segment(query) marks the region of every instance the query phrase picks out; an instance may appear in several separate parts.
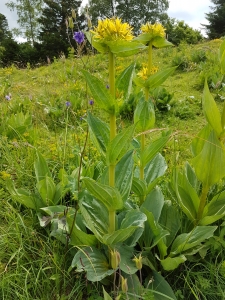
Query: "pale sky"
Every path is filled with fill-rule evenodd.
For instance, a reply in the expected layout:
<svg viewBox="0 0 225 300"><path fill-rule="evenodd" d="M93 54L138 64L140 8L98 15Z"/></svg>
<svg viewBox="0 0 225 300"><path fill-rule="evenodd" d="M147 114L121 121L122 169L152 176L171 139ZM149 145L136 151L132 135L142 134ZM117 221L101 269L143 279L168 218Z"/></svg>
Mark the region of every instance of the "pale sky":
<svg viewBox="0 0 225 300"><path fill-rule="evenodd" d="M212 5L211 1L209 0L170 0L170 6L168 11L167 12L169 16L175 18L179 20L183 20L190 26L195 29L201 30L201 23L206 24L208 23L205 19L205 13L208 13L210 10L209 6ZM6 16L7 20L8 20L9 28L17 27L17 16L16 11L12 12L7 8L5 4L8 0L0 0L0 13L1 13ZM86 2L88 0L82 0ZM204 31L201 32L204 34Z"/></svg>

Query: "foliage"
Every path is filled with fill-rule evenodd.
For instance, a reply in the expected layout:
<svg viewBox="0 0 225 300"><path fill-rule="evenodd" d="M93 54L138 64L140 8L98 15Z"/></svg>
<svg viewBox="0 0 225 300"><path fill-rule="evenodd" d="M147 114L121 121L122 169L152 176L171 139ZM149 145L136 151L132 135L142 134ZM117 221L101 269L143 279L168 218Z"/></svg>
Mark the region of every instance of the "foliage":
<svg viewBox="0 0 225 300"><path fill-rule="evenodd" d="M91 42L103 52L94 57L88 56L73 60L62 57L46 67L31 69L29 63L23 71L12 66L0 70L1 124L0 190L2 206L0 224L3 235L3 249L0 256L1 283L5 297L11 297L12 293L21 299L38 297L42 298L115 299L138 298L149 299L177 299L198 297L224 297L223 267L224 263L224 165L225 161L224 146L224 112L223 103L216 104L205 80L202 101L205 119L201 116L199 91L193 89L201 67L210 59L209 53L205 51L206 61L196 58L195 69L183 72L176 71L170 64L173 57L182 51L190 61L194 50L206 49L206 45L195 47L188 46L168 49L153 49L152 45L165 46L171 45L165 40L144 33L132 41L117 44L104 40ZM160 112L154 110L153 95L155 99L159 95L165 104L170 99L171 109L159 121ZM118 112L132 99L135 104L133 122L122 119ZM224 43L220 42L217 74L224 75ZM178 109L189 111L188 122L175 114ZM144 79L139 73L143 60L147 69ZM153 63L161 67L155 74L151 73ZM135 52L135 61L126 56ZM162 125L163 129L155 128L155 123ZM192 112L197 119L190 120ZM174 133L169 130L173 123ZM191 143L192 156L188 150ZM218 43L214 47L218 53ZM189 161L183 165L184 159Z"/></svg>
<svg viewBox="0 0 225 300"><path fill-rule="evenodd" d="M15 10L17 11L18 19L17 21L20 26L20 28L18 29L14 29L14 33L18 36L22 36L28 40L33 46L37 38L37 37L39 26L37 20L41 13L43 2L42 0L16 0L16 4L14 1L7 2L6 4L9 9L14 11Z"/></svg>
<svg viewBox="0 0 225 300"><path fill-rule="evenodd" d="M48 56L49 58L58 57L62 53L67 56L69 52L68 49L71 48L76 48L76 44L70 36L69 33L69 29L73 34L73 30L79 31L83 28L81 23L84 19L84 17L78 15L78 11L82 2L78 0L71 0L63 1L59 0L55 1L44 0L44 7L41 15L38 20L40 27L38 38L40 40L41 44L39 48L41 52L41 57ZM77 13L75 24L71 23L72 28L68 27L68 18L71 17L71 9L74 9Z"/></svg>
<svg viewBox="0 0 225 300"><path fill-rule="evenodd" d="M206 15L206 19L208 22L208 24L203 24L203 25L205 28L209 39L212 39L219 38L225 35L224 22L225 10L224 1L220 0L211 0L211 1L213 4L214 5L210 7L212 11L208 13L204 14Z"/></svg>
<svg viewBox="0 0 225 300"><path fill-rule="evenodd" d="M182 42L185 42L189 44L196 44L204 38L200 32L200 31L193 29L183 21L176 20L175 18L170 18L163 23L166 29L166 32L168 36L168 40L174 44L174 45L178 45Z"/></svg>
<svg viewBox="0 0 225 300"><path fill-rule="evenodd" d="M141 24L148 22L153 23L157 22L161 22L168 17L167 16L166 12L169 6L169 1L165 0L158 1L146 0L139 2L133 0L131 1L126 1L102 0L103 1L95 0L90 0L88 7L88 11L92 19L93 25L96 25L97 20L100 18L109 18L116 15L117 17L122 19L124 22L128 22L133 27L135 35L136 34L140 33L140 28Z"/></svg>

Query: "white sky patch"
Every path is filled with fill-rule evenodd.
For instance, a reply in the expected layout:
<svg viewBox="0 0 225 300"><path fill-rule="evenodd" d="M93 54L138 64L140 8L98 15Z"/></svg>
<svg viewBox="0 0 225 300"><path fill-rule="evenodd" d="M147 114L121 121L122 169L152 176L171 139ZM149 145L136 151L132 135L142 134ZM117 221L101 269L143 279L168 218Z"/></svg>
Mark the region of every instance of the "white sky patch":
<svg viewBox="0 0 225 300"><path fill-rule="evenodd" d="M205 13L211 12L209 6L212 5L211 0L170 0L169 9L167 12L170 17L175 18L179 20L183 20L191 27L200 30L204 35L204 31L202 28L201 24L206 24L208 23L205 17ZM9 0L0 0L0 13L6 16L10 29L18 27L17 20L18 19L16 11L11 11L7 8L5 4ZM83 5L89 1L83 0Z"/></svg>

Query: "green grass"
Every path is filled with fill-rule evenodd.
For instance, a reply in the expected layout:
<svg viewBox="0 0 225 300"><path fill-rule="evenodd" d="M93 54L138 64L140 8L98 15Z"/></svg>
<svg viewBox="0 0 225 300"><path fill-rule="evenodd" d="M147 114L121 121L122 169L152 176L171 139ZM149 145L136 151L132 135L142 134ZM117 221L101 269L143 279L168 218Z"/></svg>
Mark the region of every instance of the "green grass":
<svg viewBox="0 0 225 300"><path fill-rule="evenodd" d="M34 69L17 70L14 66L0 70L0 91L1 107L0 118L1 122L0 155L0 192L1 196L0 205L0 298L5 300L14 299L101 299L98 285L88 285L83 275L77 274L73 271L69 272L69 267L76 249L70 249L53 238L49 236L48 228L40 228L37 216L30 211L12 201L6 187L7 175L12 178L17 188L23 187L31 191L35 190L35 178L34 169L35 149L39 150L47 160L55 181L59 180L57 176L60 169L64 168L69 175L79 166L79 156L82 151L86 135L86 127L85 118L88 110L93 110L96 116L103 114L94 104L93 108L88 104L91 97L80 71L82 68L87 69L103 80L107 86L107 60L104 55L99 54L81 59L58 59L50 65ZM161 69L171 66L176 61L182 62L181 58L185 58L184 64L162 85L170 92L174 94L170 110L166 112L157 111L156 127L171 129L176 134L163 151L169 166L167 176L169 177L172 165L183 165L185 160L191 158L190 144L193 138L206 123L201 106L202 89L204 82L204 75L208 72L215 75L210 78L211 82L218 78L217 57L218 48L221 42L216 40L194 46L182 45L176 48L154 50L153 57L154 64ZM181 270L175 271L171 274L165 274L175 291L178 299L224 299L225 280L223 272L218 271L225 260L222 246L218 260L204 261L198 264L194 262L183 266ZM118 58L116 65L118 73L135 60L139 70L147 55L143 53L131 58ZM98 153L96 148L89 138L84 154L86 164L92 164L98 160ZM204 50L207 61L193 62L194 54ZM212 88L212 92L215 97L224 96L223 88L217 89ZM131 121L118 116L118 123L121 128ZM26 117L21 119L13 118L21 112ZM12 97L10 101L5 101L5 95L11 93ZM217 101L218 107L222 109L223 101ZM67 110L66 105L67 101L71 102L71 107ZM150 135L148 139L154 139L155 135ZM162 184L166 183L169 178L165 178Z"/></svg>

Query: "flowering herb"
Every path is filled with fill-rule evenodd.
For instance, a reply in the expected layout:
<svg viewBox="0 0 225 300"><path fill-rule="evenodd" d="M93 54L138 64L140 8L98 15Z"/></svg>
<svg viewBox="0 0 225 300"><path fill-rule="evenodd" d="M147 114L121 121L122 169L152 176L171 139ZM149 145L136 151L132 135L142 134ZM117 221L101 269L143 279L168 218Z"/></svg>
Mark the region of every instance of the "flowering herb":
<svg viewBox="0 0 225 300"><path fill-rule="evenodd" d="M146 24L141 26L142 33L149 33L153 36L151 37L165 37L165 29L160 23L150 24L148 21Z"/></svg>
<svg viewBox="0 0 225 300"><path fill-rule="evenodd" d="M74 32L74 36L73 37L75 41L79 44L83 43L84 39L84 33L80 31L78 32Z"/></svg>
<svg viewBox="0 0 225 300"><path fill-rule="evenodd" d="M115 18L111 18L113 19L98 20L98 26L94 29L96 30L90 31L94 34L94 38L97 39L107 41L116 41L120 40L131 41L133 38L132 31L132 27L127 23L123 23L122 24L121 19Z"/></svg>
<svg viewBox="0 0 225 300"><path fill-rule="evenodd" d="M91 106L94 105L94 100L92 98L89 102L89 103Z"/></svg>
<svg viewBox="0 0 225 300"><path fill-rule="evenodd" d="M65 105L67 106L65 107L70 107L71 106L71 102L70 101L66 101Z"/></svg>

